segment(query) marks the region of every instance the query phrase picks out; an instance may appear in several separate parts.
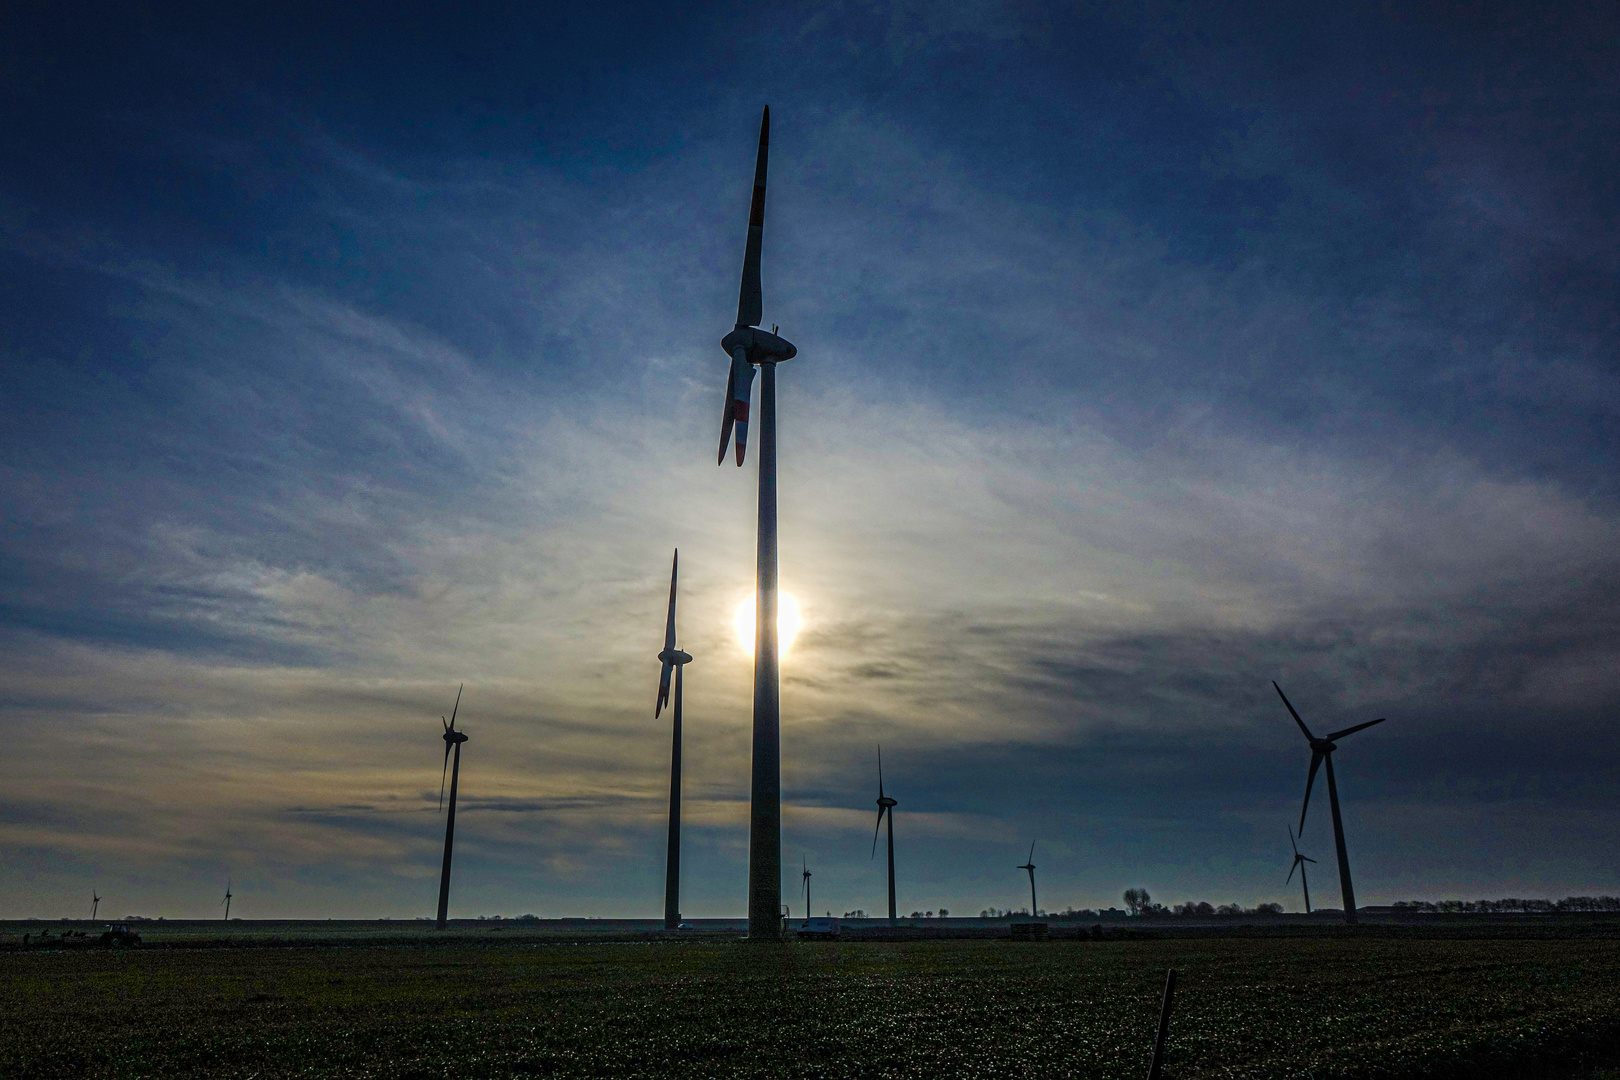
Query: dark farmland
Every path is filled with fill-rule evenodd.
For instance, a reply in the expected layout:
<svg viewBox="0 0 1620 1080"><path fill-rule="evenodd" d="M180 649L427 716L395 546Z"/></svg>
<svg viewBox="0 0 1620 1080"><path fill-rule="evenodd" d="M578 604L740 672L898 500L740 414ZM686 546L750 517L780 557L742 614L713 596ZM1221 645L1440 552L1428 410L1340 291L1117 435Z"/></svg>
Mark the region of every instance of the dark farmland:
<svg viewBox="0 0 1620 1080"><path fill-rule="evenodd" d="M7 1077L274 1076L342 1077L661 1076L921 1077L1143 1076L1165 967L1182 972L1167 1077L1391 1077L1574 1076L1620 1056L1620 942L1607 935L1500 939L1370 934L1089 941L927 940L747 945L724 933L663 940L605 940L603 935L460 933L404 940L409 924L394 924L399 936L328 935L315 947L281 936L281 947L190 948L169 935L159 948L124 951L54 949L0 952L0 1074Z"/></svg>

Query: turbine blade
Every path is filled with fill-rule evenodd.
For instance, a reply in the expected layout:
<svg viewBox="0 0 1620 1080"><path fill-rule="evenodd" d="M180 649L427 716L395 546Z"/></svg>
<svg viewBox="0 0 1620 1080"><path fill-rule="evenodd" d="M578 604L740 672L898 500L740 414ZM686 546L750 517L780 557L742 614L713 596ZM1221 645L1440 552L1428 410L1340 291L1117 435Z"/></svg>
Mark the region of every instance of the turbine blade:
<svg viewBox="0 0 1620 1080"><path fill-rule="evenodd" d="M445 777L447 776L448 761L451 749L451 743L446 740L444 756L444 763L441 770L441 788L439 800L439 808L442 812Z"/></svg>
<svg viewBox="0 0 1620 1080"><path fill-rule="evenodd" d="M737 326L758 326L762 320L762 290L760 269L766 188L769 130L769 110L767 105L762 116L743 268L740 287Z"/></svg>
<svg viewBox="0 0 1620 1080"><path fill-rule="evenodd" d="M879 743L878 750L879 780L880 782L880 799L884 797L883 775L882 770L881 746Z"/></svg>
<svg viewBox="0 0 1620 1080"><path fill-rule="evenodd" d="M1281 690L1279 685L1273 680L1274 686L1286 707L1308 740L1314 741L1314 737L1289 701Z"/></svg>
<svg viewBox="0 0 1620 1080"><path fill-rule="evenodd" d="M669 702L671 678L674 665L666 662L662 667L658 695L655 707L655 719L661 715L661 709Z"/></svg>
<svg viewBox="0 0 1620 1080"><path fill-rule="evenodd" d="M1290 838L1291 846L1296 857L1296 859L1299 855L1295 841L1295 838L1291 826L1288 830Z"/></svg>
<svg viewBox="0 0 1620 1080"><path fill-rule="evenodd" d="M1026 862L1032 864L1033 850L1036 841L1032 840L1032 842L1029 854L1027 857Z"/></svg>
<svg viewBox="0 0 1620 1080"><path fill-rule="evenodd" d="M678 561L678 549L676 549L672 566L671 580L669 596L664 648L673 652L676 644L676 612Z"/></svg>
<svg viewBox="0 0 1620 1080"><path fill-rule="evenodd" d="M1302 855L1299 858L1305 862L1309 862L1314 864L1318 861Z"/></svg>
<svg viewBox="0 0 1620 1080"><path fill-rule="evenodd" d="M1292 865L1288 877L1285 881L1285 885L1290 883L1294 872L1298 869L1299 863L1297 858Z"/></svg>
<svg viewBox="0 0 1620 1080"><path fill-rule="evenodd" d="M1323 753L1317 752L1313 756L1309 770L1307 783L1301 815L1301 832L1302 834L1305 814L1308 809L1309 801L1313 783L1324 757Z"/></svg>
<svg viewBox="0 0 1620 1080"><path fill-rule="evenodd" d="M740 468L745 461L751 402L751 389L756 373L755 366L747 361L745 350L739 349L735 364L739 369L741 377L733 379L734 391L732 406L734 421L736 463Z"/></svg>
<svg viewBox="0 0 1620 1080"><path fill-rule="evenodd" d="M875 858L875 851L879 833L882 825L884 812L888 808L880 806L878 813L877 822L874 831L874 835L872 847L872 852L869 858Z"/></svg>
<svg viewBox="0 0 1620 1080"><path fill-rule="evenodd" d="M459 700L465 683L458 685L458 691L453 710L448 726L448 730L455 731L455 722L459 707Z"/></svg>
<svg viewBox="0 0 1620 1080"><path fill-rule="evenodd" d="M1383 722L1387 718L1380 718L1375 720L1356 725L1331 734L1326 737L1328 741L1335 741L1350 734Z"/></svg>
<svg viewBox="0 0 1620 1080"><path fill-rule="evenodd" d="M728 382L725 395L717 465L723 465L731 439L734 421L733 401L735 392L736 363L734 359L728 370Z"/></svg>

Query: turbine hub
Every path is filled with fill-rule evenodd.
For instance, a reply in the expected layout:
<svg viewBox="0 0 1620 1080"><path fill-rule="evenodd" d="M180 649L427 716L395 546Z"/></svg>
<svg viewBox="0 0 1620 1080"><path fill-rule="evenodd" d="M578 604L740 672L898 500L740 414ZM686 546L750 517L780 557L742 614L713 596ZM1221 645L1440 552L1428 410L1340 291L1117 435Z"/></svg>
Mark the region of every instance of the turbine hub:
<svg viewBox="0 0 1620 1080"><path fill-rule="evenodd" d="M886 809L895 807L899 804L895 799L887 797L882 797L875 801L879 806Z"/></svg>
<svg viewBox="0 0 1620 1080"><path fill-rule="evenodd" d="M468 737L465 733L458 731L446 731L442 737L447 744L456 744L468 742Z"/></svg>
<svg viewBox="0 0 1620 1080"><path fill-rule="evenodd" d="M721 346L728 356L733 356L738 347L746 347L748 361L753 364L776 363L792 359L796 354L796 347L781 337L751 326L739 325L721 341Z"/></svg>
<svg viewBox="0 0 1620 1080"><path fill-rule="evenodd" d="M1323 739L1312 739L1310 744L1314 752L1324 754L1328 754L1333 752L1336 748L1336 744L1330 741Z"/></svg>
<svg viewBox="0 0 1620 1080"><path fill-rule="evenodd" d="M693 656L680 649L670 650L666 649L658 654L657 659L664 663L682 665L693 661Z"/></svg>

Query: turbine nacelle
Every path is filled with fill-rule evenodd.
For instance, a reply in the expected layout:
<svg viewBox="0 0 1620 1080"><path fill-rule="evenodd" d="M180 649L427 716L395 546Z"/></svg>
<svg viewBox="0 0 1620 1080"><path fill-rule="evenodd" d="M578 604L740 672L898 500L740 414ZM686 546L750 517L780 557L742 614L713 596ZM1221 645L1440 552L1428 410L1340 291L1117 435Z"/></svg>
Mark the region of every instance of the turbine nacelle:
<svg viewBox="0 0 1620 1080"><path fill-rule="evenodd" d="M773 333L767 332L752 326L739 325L722 339L721 346L727 356L735 358L737 350L741 348L746 350L746 361L752 364L775 363L786 361L796 357L796 346Z"/></svg>
<svg viewBox="0 0 1620 1080"><path fill-rule="evenodd" d="M657 659L665 664L674 665L683 665L693 661L693 657L684 651L677 649L667 649L657 654Z"/></svg>
<svg viewBox="0 0 1620 1080"><path fill-rule="evenodd" d="M896 799L886 797L881 797L875 801L880 809L880 816L883 811L891 809L899 804Z"/></svg>
<svg viewBox="0 0 1620 1080"><path fill-rule="evenodd" d="M442 736L447 745L460 744L468 741L468 737L464 732L455 730L446 730Z"/></svg>

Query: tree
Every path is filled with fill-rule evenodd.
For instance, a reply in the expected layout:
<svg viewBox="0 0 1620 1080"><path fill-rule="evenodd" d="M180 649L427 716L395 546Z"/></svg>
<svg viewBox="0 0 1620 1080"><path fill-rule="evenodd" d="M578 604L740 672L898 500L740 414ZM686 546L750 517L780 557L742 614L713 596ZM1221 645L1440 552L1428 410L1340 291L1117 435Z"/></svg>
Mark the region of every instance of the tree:
<svg viewBox="0 0 1620 1080"><path fill-rule="evenodd" d="M1151 898L1147 890L1142 888L1129 888L1123 894L1122 899L1125 904L1128 914L1135 916L1142 914L1150 908Z"/></svg>

